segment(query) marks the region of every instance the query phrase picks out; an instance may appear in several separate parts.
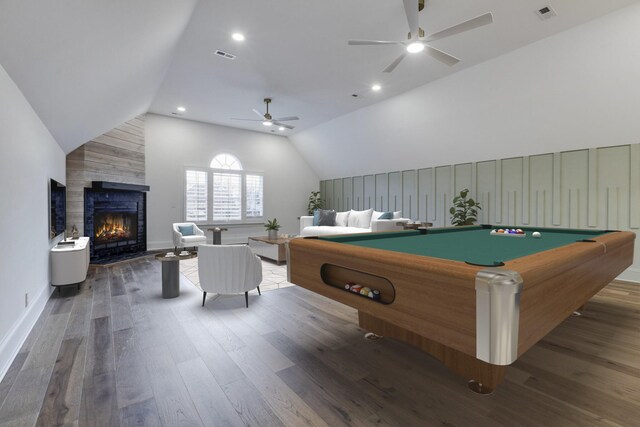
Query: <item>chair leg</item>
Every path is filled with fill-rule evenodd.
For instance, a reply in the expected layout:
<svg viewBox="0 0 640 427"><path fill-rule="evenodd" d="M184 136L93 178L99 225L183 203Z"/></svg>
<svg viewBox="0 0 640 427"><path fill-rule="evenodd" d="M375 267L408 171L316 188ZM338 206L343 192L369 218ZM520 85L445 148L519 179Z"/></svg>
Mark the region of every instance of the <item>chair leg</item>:
<svg viewBox="0 0 640 427"><path fill-rule="evenodd" d="M206 297L207 292L203 292L203 298L202 305L204 308Z"/></svg>
<svg viewBox="0 0 640 427"><path fill-rule="evenodd" d="M246 308L248 308L248 292L249 291L245 292L245 298L246 304Z"/></svg>
<svg viewBox="0 0 640 427"><path fill-rule="evenodd" d="M261 294L261 292L259 286L257 286L257 289L260 296Z"/></svg>

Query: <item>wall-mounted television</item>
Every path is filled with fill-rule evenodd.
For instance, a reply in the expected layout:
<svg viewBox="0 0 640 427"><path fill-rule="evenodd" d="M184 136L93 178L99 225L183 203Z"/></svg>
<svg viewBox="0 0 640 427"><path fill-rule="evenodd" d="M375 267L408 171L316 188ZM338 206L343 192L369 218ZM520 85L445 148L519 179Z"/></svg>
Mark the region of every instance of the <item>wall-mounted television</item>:
<svg viewBox="0 0 640 427"><path fill-rule="evenodd" d="M65 231L66 225L66 186L51 178L49 186L49 207L50 205L49 222L50 226L49 231L49 238L54 239Z"/></svg>

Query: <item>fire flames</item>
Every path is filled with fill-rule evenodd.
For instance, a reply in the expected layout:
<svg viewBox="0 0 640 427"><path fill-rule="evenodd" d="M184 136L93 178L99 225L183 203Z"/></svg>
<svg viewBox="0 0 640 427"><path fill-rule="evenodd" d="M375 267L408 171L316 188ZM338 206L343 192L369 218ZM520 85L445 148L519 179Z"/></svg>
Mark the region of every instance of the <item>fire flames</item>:
<svg viewBox="0 0 640 427"><path fill-rule="evenodd" d="M100 225L100 226L95 229L95 236L96 240L102 240L111 241L127 239L131 237L132 233L129 225L125 223L123 216L106 216Z"/></svg>

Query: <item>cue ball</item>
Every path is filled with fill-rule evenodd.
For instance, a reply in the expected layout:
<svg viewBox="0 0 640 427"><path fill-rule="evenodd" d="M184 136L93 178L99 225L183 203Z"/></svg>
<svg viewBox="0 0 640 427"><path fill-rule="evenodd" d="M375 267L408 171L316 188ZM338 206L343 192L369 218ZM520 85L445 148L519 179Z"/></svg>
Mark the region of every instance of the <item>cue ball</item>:
<svg viewBox="0 0 640 427"><path fill-rule="evenodd" d="M537 232L533 232L532 235L532 237L537 238L541 238L541 233L536 231Z"/></svg>

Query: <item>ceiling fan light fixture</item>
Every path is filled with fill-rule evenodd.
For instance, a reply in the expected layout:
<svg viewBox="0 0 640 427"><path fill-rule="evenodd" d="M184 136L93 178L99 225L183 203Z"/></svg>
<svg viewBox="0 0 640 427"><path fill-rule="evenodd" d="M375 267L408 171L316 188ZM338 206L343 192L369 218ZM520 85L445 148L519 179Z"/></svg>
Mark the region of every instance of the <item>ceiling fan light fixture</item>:
<svg viewBox="0 0 640 427"><path fill-rule="evenodd" d="M272 122L268 120L266 120L261 123L265 126L272 126Z"/></svg>
<svg viewBox="0 0 640 427"><path fill-rule="evenodd" d="M178 111L182 113L186 111L186 108L182 106L178 106L177 108L177 112Z"/></svg>
<svg viewBox="0 0 640 427"><path fill-rule="evenodd" d="M373 84L375 85L372 85L371 90L374 91L380 91L381 89L381 85L377 84Z"/></svg>
<svg viewBox="0 0 640 427"><path fill-rule="evenodd" d="M245 36L241 33L234 33L233 32L232 37L235 41L240 41L240 42L245 40Z"/></svg>
<svg viewBox="0 0 640 427"><path fill-rule="evenodd" d="M406 50L410 53L416 53L420 52L424 50L425 46L422 42L416 41L417 42L413 42L408 45L407 44Z"/></svg>

